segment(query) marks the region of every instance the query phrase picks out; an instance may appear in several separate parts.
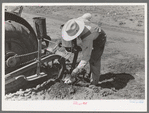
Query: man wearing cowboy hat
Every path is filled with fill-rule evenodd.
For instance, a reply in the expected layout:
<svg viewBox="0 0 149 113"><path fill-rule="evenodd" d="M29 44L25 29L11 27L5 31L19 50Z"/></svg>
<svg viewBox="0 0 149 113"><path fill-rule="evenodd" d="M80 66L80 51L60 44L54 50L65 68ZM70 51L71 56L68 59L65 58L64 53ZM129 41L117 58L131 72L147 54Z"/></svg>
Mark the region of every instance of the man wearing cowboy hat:
<svg viewBox="0 0 149 113"><path fill-rule="evenodd" d="M90 83L91 81L91 85L97 85L99 80L100 74L101 61L101 57L103 52L106 40L106 35L104 31L100 29L93 30L91 26L87 26L86 23L90 22L91 16L90 12L83 15L83 16L76 19L72 19L65 23L62 29L62 43L66 41L68 43L75 39L76 39L82 42L81 43L80 45L82 49L82 54L83 56L80 62L76 68L72 71L71 76L66 79L65 78L65 83L68 84L73 83L76 79L77 74L81 72L87 64L89 61L90 65L91 77Z"/></svg>

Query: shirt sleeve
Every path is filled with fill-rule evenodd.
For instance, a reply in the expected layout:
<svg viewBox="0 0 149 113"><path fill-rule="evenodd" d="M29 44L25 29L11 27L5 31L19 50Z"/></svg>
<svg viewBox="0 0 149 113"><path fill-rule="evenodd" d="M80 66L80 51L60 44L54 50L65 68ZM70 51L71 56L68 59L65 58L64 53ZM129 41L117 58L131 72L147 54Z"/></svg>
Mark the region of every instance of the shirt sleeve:
<svg viewBox="0 0 149 113"><path fill-rule="evenodd" d="M93 40L91 38L87 37L86 38L82 40L82 55L83 55L81 60L77 67L77 68L81 69L84 68L89 61L91 56L92 48L93 44Z"/></svg>

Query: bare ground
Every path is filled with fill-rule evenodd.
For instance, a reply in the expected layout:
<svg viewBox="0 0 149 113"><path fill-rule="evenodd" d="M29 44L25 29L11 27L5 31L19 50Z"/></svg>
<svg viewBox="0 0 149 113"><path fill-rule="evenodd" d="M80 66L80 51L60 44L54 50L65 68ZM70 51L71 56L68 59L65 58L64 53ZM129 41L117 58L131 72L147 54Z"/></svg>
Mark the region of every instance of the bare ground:
<svg viewBox="0 0 149 113"><path fill-rule="evenodd" d="M144 6L117 6L87 7L80 7L82 6L74 7L62 7L62 9L59 7L45 7L42 6L38 7L25 7L22 17L23 17L33 26L32 18L35 16L42 16L46 17L47 29L48 34L53 40L61 38L61 32L59 28L61 24L65 23L68 19L80 16L86 12L90 12L94 15L93 19L95 23L100 20L101 23L103 23L102 26L107 35L107 41L104 52L102 58L101 77L99 82L98 89L95 90L88 87L83 86L81 82L74 86L72 91L72 86L66 85L60 82L55 83L47 85L43 88L39 90L39 88L34 89L28 89L27 94L21 90L13 94L6 95L6 100L37 100L60 99L71 99L76 100L81 99L145 99L145 46L144 23ZM89 67L87 65L86 69L89 71Z"/></svg>

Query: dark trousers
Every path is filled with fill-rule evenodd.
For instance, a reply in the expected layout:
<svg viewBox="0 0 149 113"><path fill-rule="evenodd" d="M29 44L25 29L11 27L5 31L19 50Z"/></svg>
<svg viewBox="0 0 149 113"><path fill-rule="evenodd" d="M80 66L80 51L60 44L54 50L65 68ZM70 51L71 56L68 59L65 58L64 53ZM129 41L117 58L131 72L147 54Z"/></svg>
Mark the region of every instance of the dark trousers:
<svg viewBox="0 0 149 113"><path fill-rule="evenodd" d="M89 60L90 65L91 77L91 84L96 85L98 84L100 76L101 64L101 57L103 53L106 41L106 36L104 32L102 31L100 35L99 33L99 36L94 40L93 45L93 49L91 55L90 62Z"/></svg>

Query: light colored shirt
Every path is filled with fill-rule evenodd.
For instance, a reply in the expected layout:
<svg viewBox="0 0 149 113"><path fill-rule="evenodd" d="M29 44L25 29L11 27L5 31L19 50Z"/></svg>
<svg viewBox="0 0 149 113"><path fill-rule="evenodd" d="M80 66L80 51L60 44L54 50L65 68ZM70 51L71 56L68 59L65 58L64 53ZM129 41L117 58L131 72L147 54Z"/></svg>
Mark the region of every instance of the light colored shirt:
<svg viewBox="0 0 149 113"><path fill-rule="evenodd" d="M78 68L80 69L85 67L88 62L89 62L91 55L91 54L93 47L93 40L94 40L98 37L99 33L97 33L101 31L100 27L98 31L95 31L95 29L96 27L87 26L86 24L85 29L85 34L89 29L91 32L91 34L82 39L81 40L81 36L77 38L77 45L81 47L82 49L82 58L80 62L77 67ZM62 46L65 47L72 47L72 41L64 41L62 38Z"/></svg>
<svg viewBox="0 0 149 113"><path fill-rule="evenodd" d="M97 32L91 31L91 34L86 37L82 39L82 43L78 46L81 46L82 50L82 55L83 55L81 60L77 67L78 68L84 68L89 61L91 56L91 54L93 47L93 40L94 40L98 37L99 33Z"/></svg>

